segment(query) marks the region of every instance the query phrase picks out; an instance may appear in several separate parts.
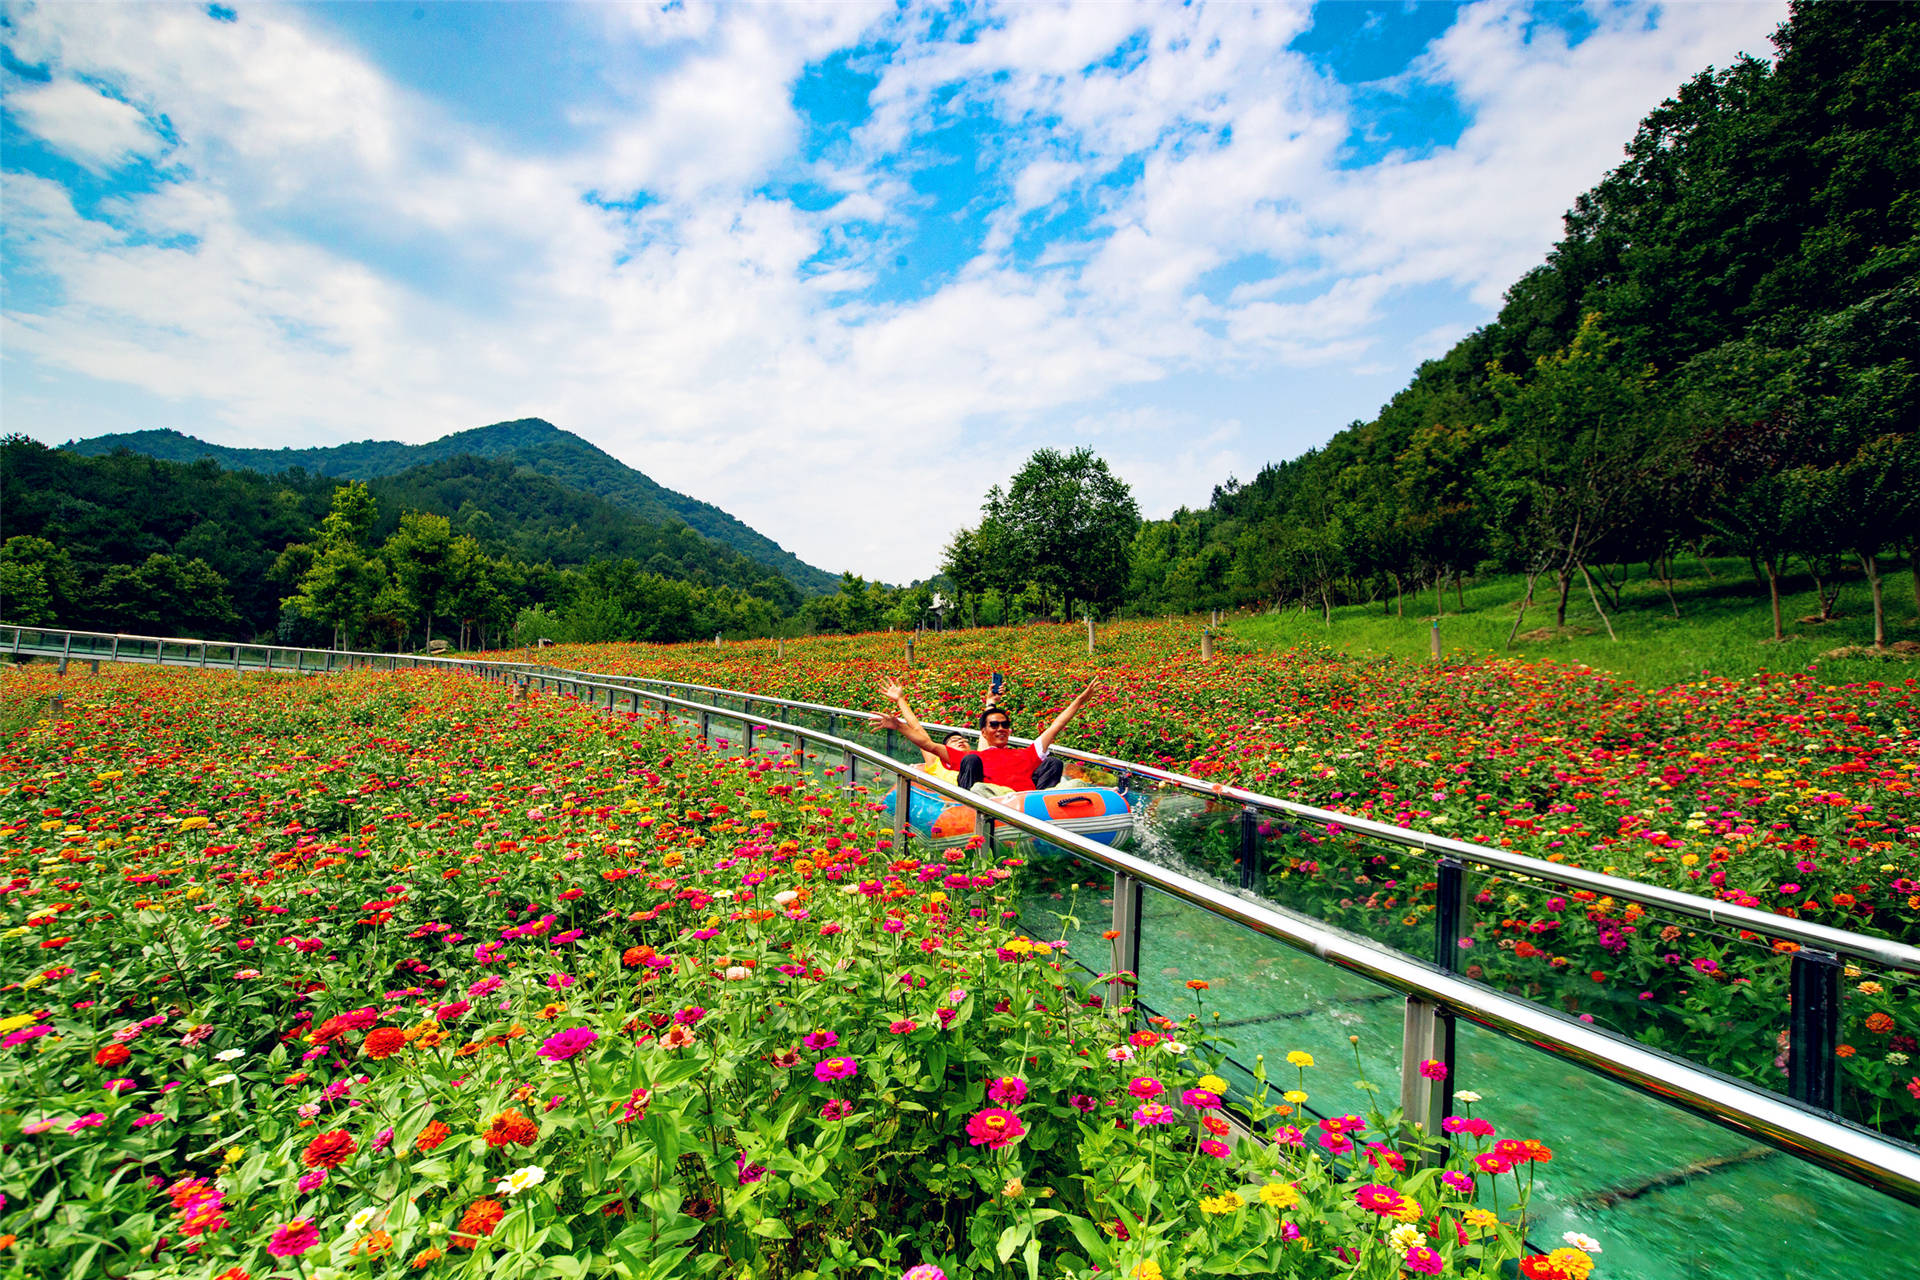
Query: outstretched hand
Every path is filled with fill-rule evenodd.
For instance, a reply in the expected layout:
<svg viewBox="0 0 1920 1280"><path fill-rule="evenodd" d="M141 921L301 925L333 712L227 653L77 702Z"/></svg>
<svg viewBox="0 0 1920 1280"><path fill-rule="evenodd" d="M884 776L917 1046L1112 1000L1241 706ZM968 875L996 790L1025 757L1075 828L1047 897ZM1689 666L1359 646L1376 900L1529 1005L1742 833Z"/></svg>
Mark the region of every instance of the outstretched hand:
<svg viewBox="0 0 1920 1280"><path fill-rule="evenodd" d="M880 692L882 696L892 702L900 702L904 697L904 688L897 681L889 680L882 685Z"/></svg>
<svg viewBox="0 0 1920 1280"><path fill-rule="evenodd" d="M875 716L873 722L875 727L881 730L904 730L905 723L902 717L893 713L883 713Z"/></svg>

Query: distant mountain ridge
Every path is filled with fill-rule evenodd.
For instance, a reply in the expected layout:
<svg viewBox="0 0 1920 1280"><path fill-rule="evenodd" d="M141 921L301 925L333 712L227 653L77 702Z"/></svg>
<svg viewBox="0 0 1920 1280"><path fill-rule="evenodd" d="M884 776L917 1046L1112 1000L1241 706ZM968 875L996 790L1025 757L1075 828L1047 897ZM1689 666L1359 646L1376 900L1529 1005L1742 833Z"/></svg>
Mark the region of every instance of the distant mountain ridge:
<svg viewBox="0 0 1920 1280"><path fill-rule="evenodd" d="M85 455L105 455L121 448L166 461L190 462L208 458L223 468L272 474L294 468L349 480L369 480L392 476L419 466L467 456L503 461L604 499L652 523L677 522L787 577L806 595L836 591L840 577L810 565L722 509L663 486L580 437L535 417L498 423L453 434L419 445L373 440L321 448L258 449L220 446L168 429L112 434L71 442L61 447Z"/></svg>

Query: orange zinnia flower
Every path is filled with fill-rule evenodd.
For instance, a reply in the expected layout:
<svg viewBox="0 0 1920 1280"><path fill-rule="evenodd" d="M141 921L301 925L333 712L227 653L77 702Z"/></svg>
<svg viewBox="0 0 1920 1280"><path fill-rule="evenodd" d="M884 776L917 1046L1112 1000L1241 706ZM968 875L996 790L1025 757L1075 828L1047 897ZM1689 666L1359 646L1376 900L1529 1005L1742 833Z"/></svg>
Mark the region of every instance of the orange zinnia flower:
<svg viewBox="0 0 1920 1280"><path fill-rule="evenodd" d="M504 1208L499 1202L491 1198L482 1198L469 1207L460 1221L457 1234L451 1236L451 1242L455 1247L472 1249L477 1242L477 1237L490 1236L504 1216Z"/></svg>
<svg viewBox="0 0 1920 1280"><path fill-rule="evenodd" d="M406 1035L401 1029L390 1027L380 1027L369 1033L364 1040L361 1047L362 1053L369 1057L377 1060L386 1058L404 1047L407 1041Z"/></svg>
<svg viewBox="0 0 1920 1280"><path fill-rule="evenodd" d="M539 1135L538 1125L516 1109L509 1109L493 1116L482 1136L489 1147L497 1147L515 1143L530 1146L537 1142Z"/></svg>
<svg viewBox="0 0 1920 1280"><path fill-rule="evenodd" d="M441 1121L433 1120L416 1139L414 1144L417 1151L423 1153L431 1151L441 1145L451 1132L450 1127Z"/></svg>

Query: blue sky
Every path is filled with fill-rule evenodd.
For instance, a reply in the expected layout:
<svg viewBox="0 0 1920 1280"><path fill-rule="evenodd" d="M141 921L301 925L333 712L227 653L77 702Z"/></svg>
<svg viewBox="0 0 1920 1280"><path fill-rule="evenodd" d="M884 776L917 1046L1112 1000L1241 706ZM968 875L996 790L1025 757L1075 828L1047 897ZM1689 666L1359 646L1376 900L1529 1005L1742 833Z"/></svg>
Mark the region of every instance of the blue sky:
<svg viewBox="0 0 1920 1280"><path fill-rule="evenodd" d="M1639 117L1701 67L1766 53L1784 4L1354 3L1327 4L577 5L557 3L1 4L0 411L6 429L53 441L156 426L253 447L432 437L498 420L537 415L580 434L666 484L724 507L818 565L903 581L934 571L944 541L1035 447L1093 444L1131 484L1149 516L1205 502L1214 484L1308 449L1379 408L1417 366L1493 315L1503 290L1554 242L1563 209L1616 162Z"/></svg>

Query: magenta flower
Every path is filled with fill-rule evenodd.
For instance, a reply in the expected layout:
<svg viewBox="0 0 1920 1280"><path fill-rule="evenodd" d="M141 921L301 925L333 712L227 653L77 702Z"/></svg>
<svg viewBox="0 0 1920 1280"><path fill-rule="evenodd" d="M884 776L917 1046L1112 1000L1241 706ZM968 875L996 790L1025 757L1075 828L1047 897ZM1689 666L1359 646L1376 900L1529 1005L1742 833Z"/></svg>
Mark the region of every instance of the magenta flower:
<svg viewBox="0 0 1920 1280"><path fill-rule="evenodd" d="M270 1255L282 1258L297 1257L319 1244L319 1234L311 1219L296 1219L282 1226L275 1231L267 1246L267 1251Z"/></svg>
<svg viewBox="0 0 1920 1280"><path fill-rule="evenodd" d="M328 1178L327 1170L321 1169L316 1169L303 1174L297 1182L297 1188L300 1193L308 1193L324 1184Z"/></svg>
<svg viewBox="0 0 1920 1280"><path fill-rule="evenodd" d="M1005 1107L1015 1107L1026 1098L1028 1090L1025 1081L1018 1077L999 1077L990 1082L987 1093L989 1099Z"/></svg>
<svg viewBox="0 0 1920 1280"><path fill-rule="evenodd" d="M79 1117L66 1126L68 1132L72 1133L87 1128L97 1127L104 1123L106 1118L104 1113L94 1112Z"/></svg>
<svg viewBox="0 0 1920 1280"><path fill-rule="evenodd" d="M469 997L476 999L482 998L500 989L504 981L498 977L487 977L475 981L466 989Z"/></svg>
<svg viewBox="0 0 1920 1280"><path fill-rule="evenodd" d="M1446 1065L1436 1060L1429 1059L1421 1062L1419 1068L1420 1075L1424 1078L1437 1081L1444 1081L1447 1077L1448 1071Z"/></svg>
<svg viewBox="0 0 1920 1280"><path fill-rule="evenodd" d="M903 1273L901 1280L947 1280L946 1275L942 1269L932 1264L923 1263L910 1268Z"/></svg>
<svg viewBox="0 0 1920 1280"><path fill-rule="evenodd" d="M832 1099L821 1107L820 1116L822 1120L835 1121L842 1119L852 1111L852 1105L849 1101L842 1099Z"/></svg>
<svg viewBox="0 0 1920 1280"><path fill-rule="evenodd" d="M1469 1194L1473 1192L1475 1185L1474 1180L1469 1176L1449 1169L1440 1175L1440 1180L1449 1188L1462 1194Z"/></svg>
<svg viewBox="0 0 1920 1280"><path fill-rule="evenodd" d="M1136 1124L1144 1127L1171 1124L1176 1117L1176 1113L1169 1107L1155 1102L1149 1102L1134 1111L1132 1118Z"/></svg>
<svg viewBox="0 0 1920 1280"><path fill-rule="evenodd" d="M858 1068L857 1060L849 1056L837 1056L825 1059L816 1065L814 1072L816 1079L822 1082L836 1081L850 1078L857 1074Z"/></svg>
<svg viewBox="0 0 1920 1280"><path fill-rule="evenodd" d="M803 1038L802 1043L809 1051L818 1051L835 1047L839 1042L837 1034L829 1031L816 1031Z"/></svg>
<svg viewBox="0 0 1920 1280"><path fill-rule="evenodd" d="M1191 1088L1182 1093L1181 1100L1185 1105L1201 1110L1219 1109L1222 1105L1222 1097L1213 1091L1199 1088Z"/></svg>
<svg viewBox="0 0 1920 1280"><path fill-rule="evenodd" d="M1140 1077L1131 1081L1127 1087L1128 1094L1143 1100L1150 1100L1164 1092L1164 1086L1158 1079L1150 1077Z"/></svg>
<svg viewBox="0 0 1920 1280"><path fill-rule="evenodd" d="M909 1019L891 1021L889 1028L890 1033L903 1035L911 1033L917 1029L918 1023Z"/></svg>
<svg viewBox="0 0 1920 1280"><path fill-rule="evenodd" d="M1199 1150L1206 1155L1218 1159L1224 1159L1231 1153L1228 1145L1216 1139L1209 1139L1199 1143Z"/></svg>
<svg viewBox="0 0 1920 1280"><path fill-rule="evenodd" d="M557 1063L568 1060L589 1048L599 1037L597 1032L587 1028L571 1028L548 1037L537 1051L537 1055Z"/></svg>
<svg viewBox="0 0 1920 1280"><path fill-rule="evenodd" d="M969 1119L967 1127L971 1145L988 1147L993 1150L998 1150L1019 1140L1026 1132L1026 1127L1011 1111L990 1108L981 1111Z"/></svg>
<svg viewBox="0 0 1920 1280"><path fill-rule="evenodd" d="M1416 1274L1437 1275L1442 1273L1444 1266L1444 1258L1430 1247L1417 1246L1409 1249L1405 1257L1405 1264L1408 1270Z"/></svg>

